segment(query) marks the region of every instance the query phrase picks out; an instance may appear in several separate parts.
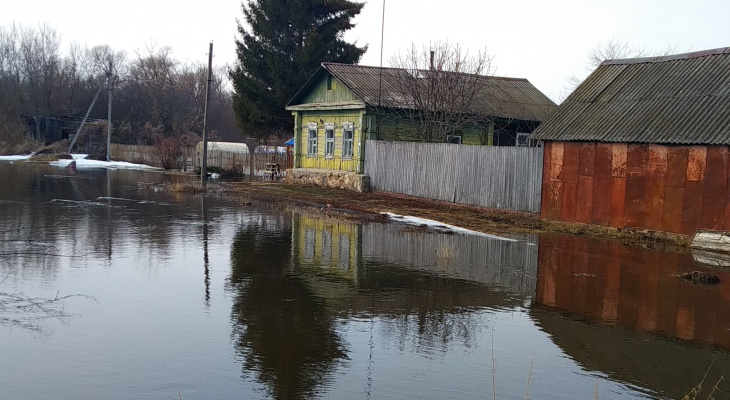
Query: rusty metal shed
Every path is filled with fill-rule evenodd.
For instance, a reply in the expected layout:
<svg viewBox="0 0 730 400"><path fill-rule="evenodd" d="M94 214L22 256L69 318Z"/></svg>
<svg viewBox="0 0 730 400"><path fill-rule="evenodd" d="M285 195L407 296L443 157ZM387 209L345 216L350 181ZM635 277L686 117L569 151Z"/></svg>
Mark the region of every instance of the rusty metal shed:
<svg viewBox="0 0 730 400"><path fill-rule="evenodd" d="M617 228L630 227L690 235L700 228L730 230L730 47L670 56L605 61L568 97L550 117L533 132L531 138L545 142L541 217L548 219L603 225Z"/></svg>

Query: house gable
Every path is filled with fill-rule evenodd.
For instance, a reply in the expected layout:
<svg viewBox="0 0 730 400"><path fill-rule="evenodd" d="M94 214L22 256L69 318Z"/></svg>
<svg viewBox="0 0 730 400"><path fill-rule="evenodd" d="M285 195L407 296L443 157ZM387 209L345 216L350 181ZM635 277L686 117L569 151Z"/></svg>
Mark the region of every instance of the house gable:
<svg viewBox="0 0 730 400"><path fill-rule="evenodd" d="M333 110L364 109L367 105L359 97L344 84L323 67L321 67L314 75L287 105L286 109L292 111L323 110Z"/></svg>

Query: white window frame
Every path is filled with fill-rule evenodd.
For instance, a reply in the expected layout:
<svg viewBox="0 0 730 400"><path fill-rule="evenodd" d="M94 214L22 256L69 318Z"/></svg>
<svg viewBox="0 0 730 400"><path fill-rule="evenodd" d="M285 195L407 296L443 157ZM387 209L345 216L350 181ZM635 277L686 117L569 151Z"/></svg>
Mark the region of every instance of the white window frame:
<svg viewBox="0 0 730 400"><path fill-rule="evenodd" d="M317 123L310 123L307 125L308 137L308 143L307 156L312 157L317 157Z"/></svg>
<svg viewBox="0 0 730 400"><path fill-rule="evenodd" d="M351 122L344 122L343 125L343 133L342 156L343 159L352 159L354 155L354 124ZM349 138L347 137L349 132Z"/></svg>
<svg viewBox="0 0 730 400"><path fill-rule="evenodd" d="M335 128L333 123L325 123L325 158L334 158L335 132Z"/></svg>
<svg viewBox="0 0 730 400"><path fill-rule="evenodd" d="M515 146L520 147L530 147L530 138L529 140L530 133L517 132L515 138ZM520 138L523 138L521 137L525 137L524 144L520 144Z"/></svg>

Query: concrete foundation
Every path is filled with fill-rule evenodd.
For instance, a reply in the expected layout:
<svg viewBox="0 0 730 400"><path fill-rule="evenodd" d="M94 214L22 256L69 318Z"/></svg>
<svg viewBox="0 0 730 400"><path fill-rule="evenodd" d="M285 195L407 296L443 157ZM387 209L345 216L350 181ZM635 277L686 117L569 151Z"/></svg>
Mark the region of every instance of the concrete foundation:
<svg viewBox="0 0 730 400"><path fill-rule="evenodd" d="M289 169L283 181L287 183L312 185L350 190L363 193L370 191L370 179L369 175L359 174L352 172L336 170L300 168Z"/></svg>

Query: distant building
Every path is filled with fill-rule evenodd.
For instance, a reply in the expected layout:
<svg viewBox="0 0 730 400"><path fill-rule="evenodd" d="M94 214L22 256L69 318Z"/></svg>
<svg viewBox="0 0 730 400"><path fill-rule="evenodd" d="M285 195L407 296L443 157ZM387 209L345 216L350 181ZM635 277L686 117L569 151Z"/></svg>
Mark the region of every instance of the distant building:
<svg viewBox="0 0 730 400"><path fill-rule="evenodd" d="M47 144L57 142L66 139L72 140L82 121L83 117L73 116L56 117L48 116L36 116L24 115L22 118L29 130L32 139Z"/></svg>
<svg viewBox="0 0 730 400"><path fill-rule="evenodd" d="M596 224L619 228L634 227L692 235L698 228L730 229L730 47L677 55L604 61L530 137L544 142L544 165L541 216L547 219Z"/></svg>

